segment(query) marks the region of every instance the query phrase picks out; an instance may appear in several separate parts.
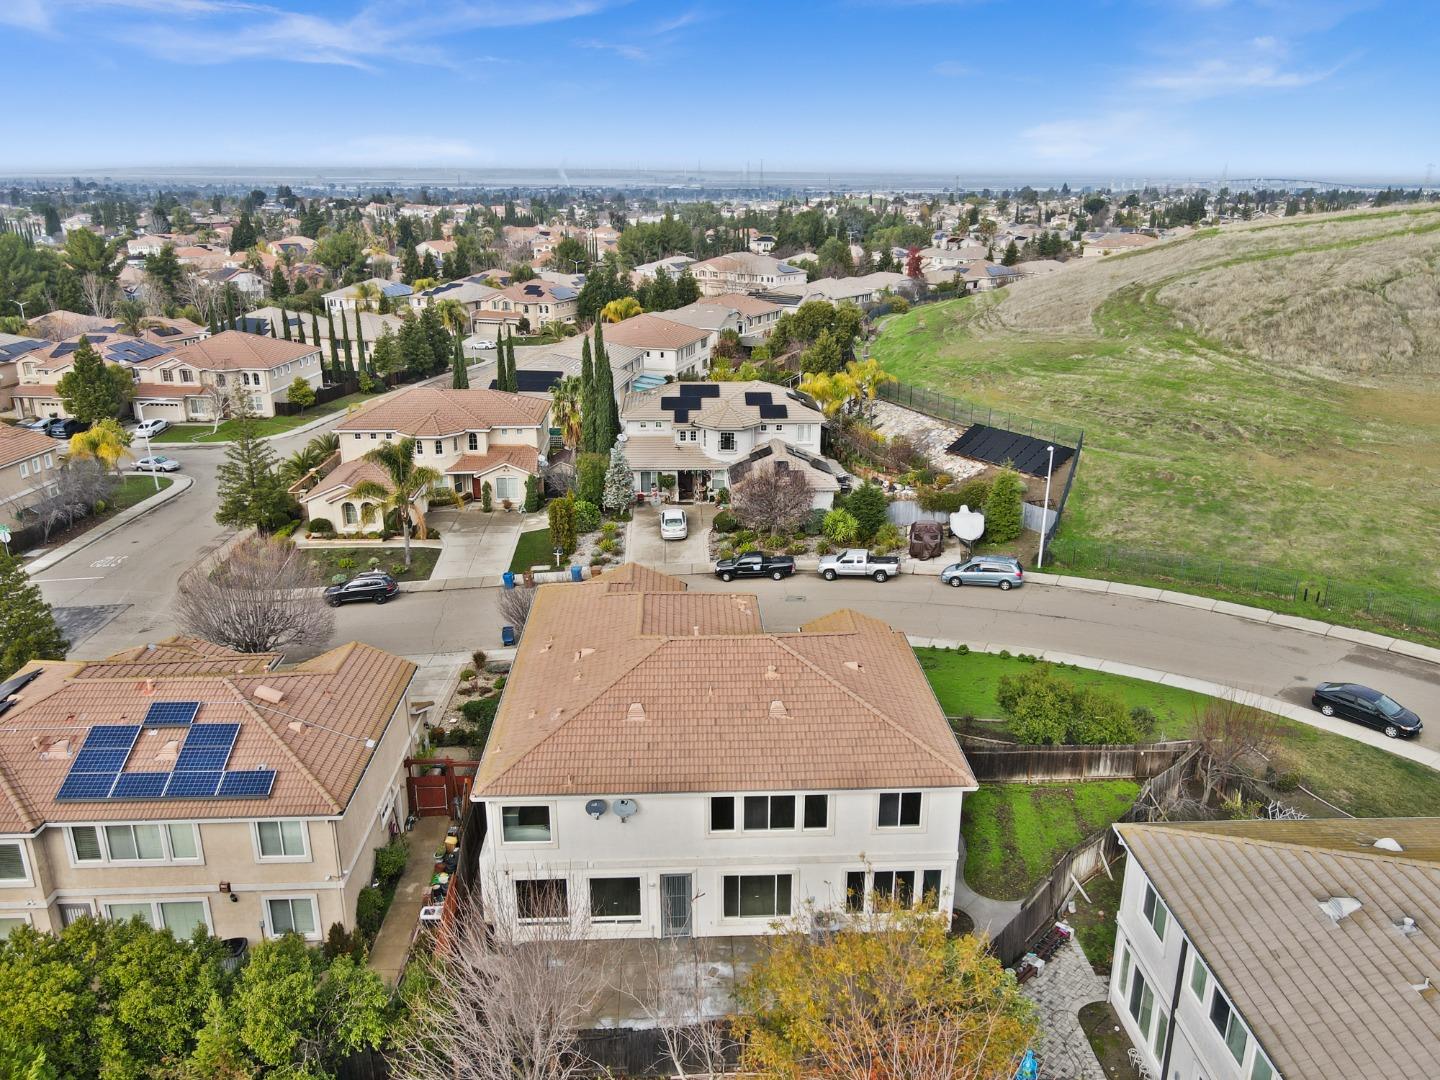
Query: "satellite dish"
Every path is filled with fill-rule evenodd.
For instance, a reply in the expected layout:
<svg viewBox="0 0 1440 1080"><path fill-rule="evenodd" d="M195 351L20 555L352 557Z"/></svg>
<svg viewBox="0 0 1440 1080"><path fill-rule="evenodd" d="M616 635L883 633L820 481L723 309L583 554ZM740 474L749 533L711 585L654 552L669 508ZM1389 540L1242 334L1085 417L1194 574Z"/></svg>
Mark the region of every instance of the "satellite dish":
<svg viewBox="0 0 1440 1080"><path fill-rule="evenodd" d="M635 800L631 799L619 799L614 802L613 807L614 811L623 824L627 820L638 812L638 806Z"/></svg>
<svg viewBox="0 0 1440 1080"><path fill-rule="evenodd" d="M585 805L585 810L588 815L597 820L605 814L609 807L605 799L590 799Z"/></svg>
<svg viewBox="0 0 1440 1080"><path fill-rule="evenodd" d="M972 511L966 506L962 505L959 511L951 514L949 518L950 529L955 536L968 544L978 540L985 530L985 515L977 511Z"/></svg>

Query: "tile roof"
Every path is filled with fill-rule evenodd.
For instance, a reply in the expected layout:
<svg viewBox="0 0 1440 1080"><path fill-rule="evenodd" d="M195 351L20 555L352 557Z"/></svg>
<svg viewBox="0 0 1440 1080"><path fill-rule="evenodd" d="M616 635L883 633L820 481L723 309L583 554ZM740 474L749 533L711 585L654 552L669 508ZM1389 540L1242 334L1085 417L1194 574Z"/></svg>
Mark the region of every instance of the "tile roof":
<svg viewBox="0 0 1440 1080"><path fill-rule="evenodd" d="M612 342L638 348L678 348L708 338L707 331L652 314L645 313L615 324L606 324L603 333L607 345Z"/></svg>
<svg viewBox="0 0 1440 1080"><path fill-rule="evenodd" d="M494 446L486 454L472 453L463 454L453 465L444 470L446 474L484 474L506 465L510 465L530 475L539 475L538 451L534 447L522 446Z"/></svg>
<svg viewBox="0 0 1440 1080"><path fill-rule="evenodd" d="M189 344L164 357L145 362L145 367L159 367L179 363L206 370L268 369L320 352L315 343L302 344L298 342L227 330L206 339Z"/></svg>
<svg viewBox="0 0 1440 1080"><path fill-rule="evenodd" d="M320 479L310 490L298 495L299 502L305 503L323 497L332 502L343 497L355 487L364 482L374 482L389 490L390 484L388 473L379 465L361 457L340 464Z"/></svg>
<svg viewBox="0 0 1440 1080"><path fill-rule="evenodd" d="M31 661L22 671L39 670L41 674L18 694L0 729L0 833L30 832L48 822L230 818L337 815L346 808L416 669L411 662L361 643L350 643L294 667L270 670L272 655L247 656L198 642L163 641L153 656L129 650L98 662ZM277 773L270 798L55 801L78 748L93 724L140 723L153 701L200 701L197 723L237 723L240 730L226 767L233 769L273 768ZM175 752L176 729L145 729L128 757L126 771L168 771ZM277 704L255 696L262 686L284 695Z"/></svg>
<svg viewBox="0 0 1440 1080"><path fill-rule="evenodd" d="M683 583L644 567L628 566L585 583L539 586L475 784L474 797L561 794L872 788L891 786L975 788L974 777L904 636L877 620L851 613L786 634L764 632L755 595L686 592Z"/></svg>
<svg viewBox="0 0 1440 1080"><path fill-rule="evenodd" d="M1411 988L1427 979L1440 988L1440 818L1325 819L1290 822L1250 821L1117 825L1117 831L1280 1073L1285 1078L1440 1077L1440 989L1421 994ZM1334 923L1318 904L1333 895L1359 899L1359 910ZM1416 920L1420 932L1406 937L1394 925L1404 915ZM1378 837L1392 837L1404 849L1396 854L1373 846Z"/></svg>
<svg viewBox="0 0 1440 1080"><path fill-rule="evenodd" d="M67 449L67 444L51 438L40 431L12 426L7 424L0 424L0 467L4 467L37 455Z"/></svg>
<svg viewBox="0 0 1440 1080"><path fill-rule="evenodd" d="M648 471L659 470L667 471L676 469L713 471L726 468L728 463L710 457L696 443L677 443L672 435L628 436L624 446L625 453L632 470Z"/></svg>
<svg viewBox="0 0 1440 1080"><path fill-rule="evenodd" d="M750 318L780 311L782 306L748 294L740 293L723 293L706 298L699 303L710 305L717 305L731 308Z"/></svg>
<svg viewBox="0 0 1440 1080"><path fill-rule="evenodd" d="M839 481L830 465L821 458L797 449L779 438L761 442L743 459L730 466L728 475L731 488L753 473L766 474L773 472L777 466L803 473L812 490L816 492L835 492L840 490Z"/></svg>
<svg viewBox="0 0 1440 1080"><path fill-rule="evenodd" d="M825 417L806 397L775 384L756 380L709 383L704 385L720 387L718 396L699 399L699 406L688 410L687 423L706 428L738 429L756 427L762 422L805 423L824 423ZM621 402L621 417L627 424L639 420L674 420L674 413L663 408L662 400L682 395L684 382L664 384L652 390L628 393ZM746 398L752 394L768 395L767 401L787 407L785 417L761 417L759 404L748 404Z"/></svg>
<svg viewBox="0 0 1440 1080"><path fill-rule="evenodd" d="M469 430L487 430L495 426L538 426L544 421L550 406L549 400L483 389L460 390L425 387L413 387L388 396L348 416L334 429L341 432L394 431L411 436L449 435Z"/></svg>

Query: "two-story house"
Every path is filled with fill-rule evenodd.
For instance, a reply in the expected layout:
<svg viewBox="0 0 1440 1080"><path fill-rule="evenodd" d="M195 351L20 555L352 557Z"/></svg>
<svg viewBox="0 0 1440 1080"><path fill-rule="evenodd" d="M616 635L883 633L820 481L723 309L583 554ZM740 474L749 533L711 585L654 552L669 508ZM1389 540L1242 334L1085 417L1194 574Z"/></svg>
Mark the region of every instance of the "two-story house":
<svg viewBox="0 0 1440 1080"><path fill-rule="evenodd" d="M142 920L186 938L198 926L221 938L257 939L292 932L318 943L332 924L354 928L358 894L371 880L373 852L403 827L407 814L404 763L417 735L406 701L413 663L356 642L287 668L276 654L243 654L196 639L170 639L94 661L31 661L0 687L0 776L0 935L26 923L40 930L58 930L81 916Z"/></svg>
<svg viewBox="0 0 1440 1080"><path fill-rule="evenodd" d="M702 377L708 370L714 343L719 332L668 318L668 312L663 315L644 313L615 324L606 324L603 331L606 345L623 345L641 352L641 372L657 385L667 379Z"/></svg>
<svg viewBox="0 0 1440 1080"><path fill-rule="evenodd" d="M14 357L19 382L10 390L15 409L20 418L69 417L58 391L58 382L73 366L74 354L83 342L87 342L106 364L114 364L126 369L135 378L139 378L137 370L141 364L171 354L171 347L101 328L55 342L43 342L40 347Z"/></svg>
<svg viewBox="0 0 1440 1080"><path fill-rule="evenodd" d="M0 333L0 410L8 411L14 407L13 388L20 382L20 358L46 347L47 342L37 338L10 334Z"/></svg>
<svg viewBox="0 0 1440 1080"><path fill-rule="evenodd" d="M786 291L791 287L806 283L806 271L770 256L746 251L730 253L694 263L689 267L704 295L711 296L726 293L762 293L776 291Z"/></svg>
<svg viewBox="0 0 1440 1080"><path fill-rule="evenodd" d="M496 336L506 330L524 334L538 331L544 324L552 322L575 323L578 313L578 289L537 278L524 282L508 285L482 302L472 315L471 332Z"/></svg>
<svg viewBox="0 0 1440 1080"><path fill-rule="evenodd" d="M321 348L316 344L291 341L235 331L226 331L174 351L136 364L133 406L137 420L159 418L173 422L209 422L244 407L258 417L276 416L276 403L287 401L290 387L297 376L316 389L324 383Z"/></svg>
<svg viewBox="0 0 1440 1080"><path fill-rule="evenodd" d="M964 794L977 788L974 777L904 636L878 620L842 609L790 633L766 633L755 595L687 591L683 581L631 563L581 584L539 587L470 797L487 825L476 876L490 917L524 926L554 919L590 936L640 938L757 935L810 909L860 910L878 897L948 913L952 906Z"/></svg>
<svg viewBox="0 0 1440 1080"><path fill-rule="evenodd" d="M387 297L395 307L405 304L414 290L408 285L382 278L372 277L363 282L341 287L324 294L327 310L336 315L342 310L352 311L358 308L376 308L380 296ZM360 285L367 286L364 290L359 289Z"/></svg>
<svg viewBox="0 0 1440 1080"><path fill-rule="evenodd" d="M662 474L676 476L675 493L680 502L701 499L729 484L729 471L771 440L777 440L819 459L824 416L805 395L763 381L733 382L680 382L626 395L620 404L625 453L634 472L637 493L655 489Z"/></svg>
<svg viewBox="0 0 1440 1080"><path fill-rule="evenodd" d="M0 522L16 530L25 524L20 513L53 483L55 470L69 446L36 430L3 424L0 428Z"/></svg>
<svg viewBox="0 0 1440 1080"><path fill-rule="evenodd" d="M486 285L484 277L472 276L444 283L412 294L408 299L410 306L417 312L440 301L454 301L462 306L472 317L486 307L487 303L500 293L500 289Z"/></svg>
<svg viewBox="0 0 1440 1080"><path fill-rule="evenodd" d="M480 498L485 484L489 484L494 505L523 502L528 477L540 475L549 445L550 399L546 396L522 395L484 389L463 390L414 387L383 399L351 415L335 427L339 448L313 487L296 493L309 520L326 519L339 534L378 530L378 508L374 502L355 498L353 489L366 480L388 485L386 473L364 456L385 441L414 438L415 463L436 469L462 498Z"/></svg>
<svg viewBox="0 0 1440 1080"><path fill-rule="evenodd" d="M1128 853L1108 996L1150 1075L1168 1080L1345 1080L1352 1077L1440 1077L1440 918L1440 818L1346 819L1286 821L1248 820L1116 825L1116 831Z"/></svg>

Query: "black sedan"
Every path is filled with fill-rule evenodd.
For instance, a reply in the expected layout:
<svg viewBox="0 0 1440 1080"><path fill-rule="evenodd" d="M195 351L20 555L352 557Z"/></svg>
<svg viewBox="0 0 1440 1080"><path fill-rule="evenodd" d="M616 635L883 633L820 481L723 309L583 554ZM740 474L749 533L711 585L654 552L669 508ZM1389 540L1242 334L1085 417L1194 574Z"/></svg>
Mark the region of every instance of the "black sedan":
<svg viewBox="0 0 1440 1080"><path fill-rule="evenodd" d="M787 555L771 555L760 552L750 552L731 559L716 562L715 573L722 581L728 582L736 578L768 576L777 581L793 574L795 570L794 558Z"/></svg>
<svg viewBox="0 0 1440 1080"><path fill-rule="evenodd" d="M1357 722L1381 731L1389 738L1418 736L1423 726L1419 717L1383 693L1358 684L1325 682L1318 685L1313 695L1312 703L1323 715L1340 717Z"/></svg>
<svg viewBox="0 0 1440 1080"><path fill-rule="evenodd" d="M388 574L380 572L359 575L344 583L327 587L324 592L325 601L332 607L336 607L343 603L354 601L368 601L382 605L398 591L398 583Z"/></svg>

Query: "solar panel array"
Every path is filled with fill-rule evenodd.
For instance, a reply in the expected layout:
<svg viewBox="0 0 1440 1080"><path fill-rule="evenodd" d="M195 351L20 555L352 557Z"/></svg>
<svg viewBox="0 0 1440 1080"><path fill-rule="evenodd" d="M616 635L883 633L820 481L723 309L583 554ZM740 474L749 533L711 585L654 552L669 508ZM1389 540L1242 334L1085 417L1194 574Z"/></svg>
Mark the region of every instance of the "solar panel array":
<svg viewBox="0 0 1440 1080"><path fill-rule="evenodd" d="M975 423L947 448L947 452L998 465L1009 465L1021 472L1036 476L1045 476L1050 467L1047 441L1018 433ZM1053 467L1057 470L1075 453L1073 448L1054 443Z"/></svg>
<svg viewBox="0 0 1440 1080"><path fill-rule="evenodd" d="M136 363L166 354L170 349L147 342L146 341L124 341L116 343L106 350L110 359L132 363Z"/></svg>
<svg viewBox="0 0 1440 1080"><path fill-rule="evenodd" d="M702 409L705 399L720 397L720 388L718 384L710 383L683 383L678 386L679 395L663 396L660 400L661 410L672 413L675 423L687 423L690 412Z"/></svg>
<svg viewBox="0 0 1440 1080"><path fill-rule="evenodd" d="M24 339L7 344L0 344L0 360L8 361L35 349L42 348L47 342L30 339Z"/></svg>
<svg viewBox="0 0 1440 1080"><path fill-rule="evenodd" d="M147 727L170 726L187 726L193 723L201 704L196 701L158 701L150 704L144 723Z"/></svg>

